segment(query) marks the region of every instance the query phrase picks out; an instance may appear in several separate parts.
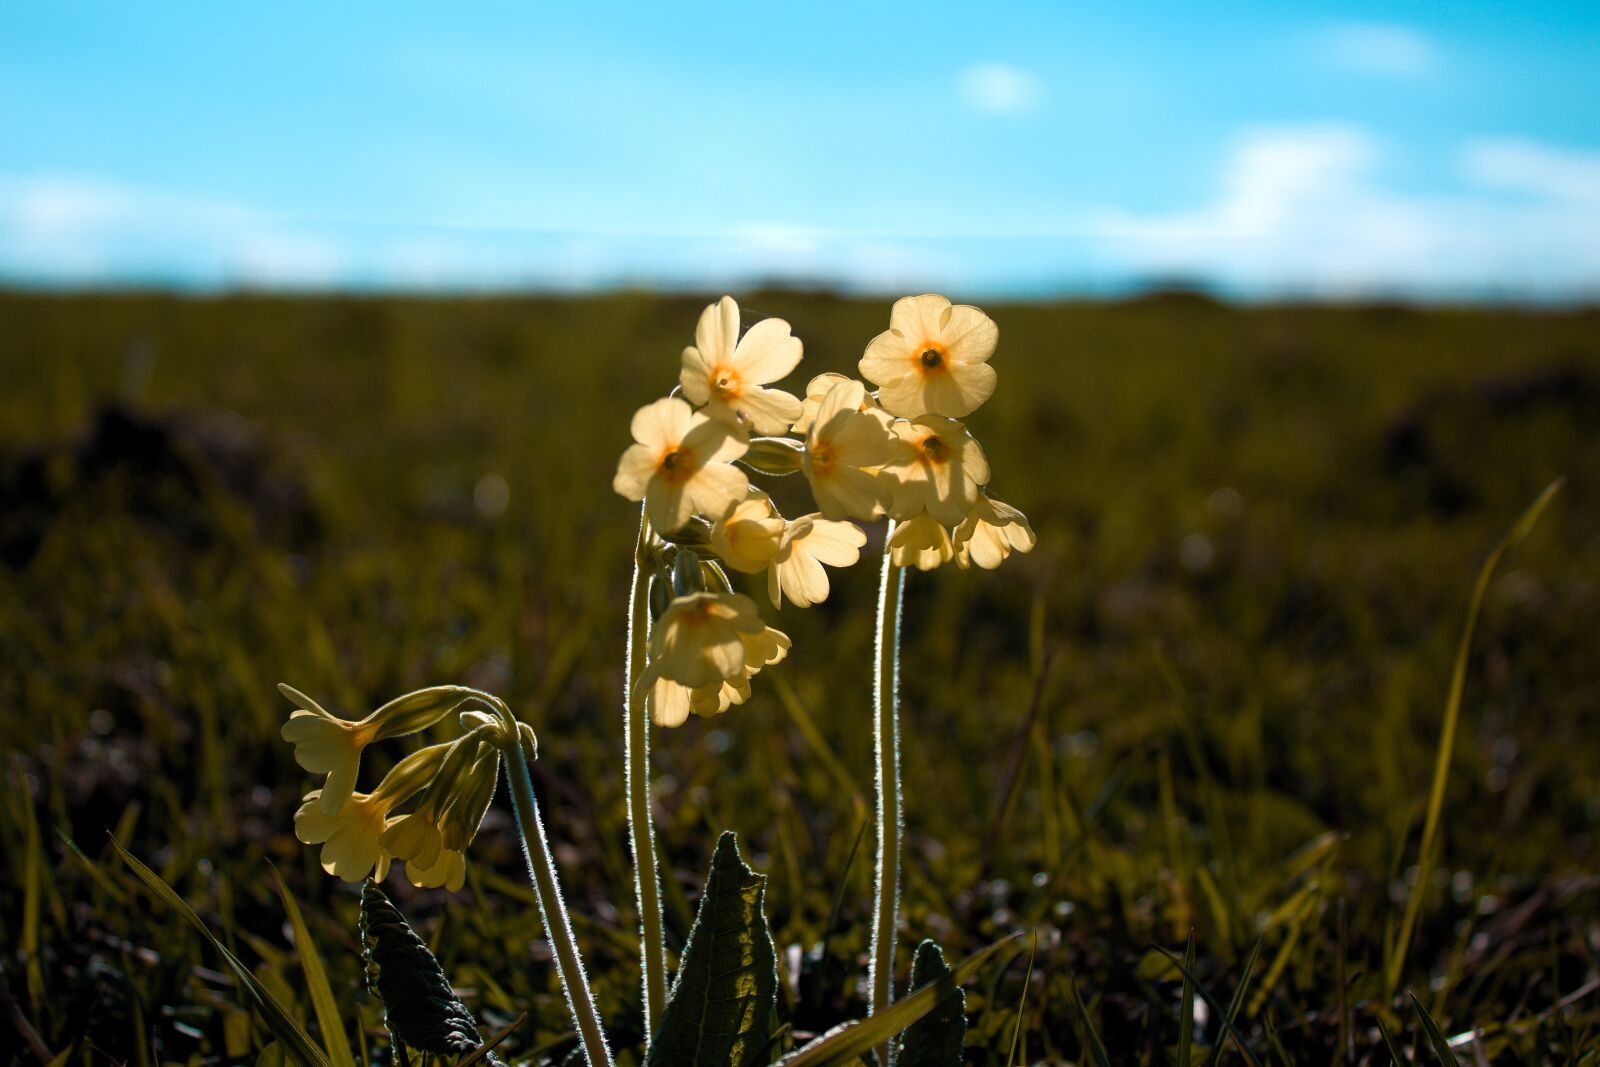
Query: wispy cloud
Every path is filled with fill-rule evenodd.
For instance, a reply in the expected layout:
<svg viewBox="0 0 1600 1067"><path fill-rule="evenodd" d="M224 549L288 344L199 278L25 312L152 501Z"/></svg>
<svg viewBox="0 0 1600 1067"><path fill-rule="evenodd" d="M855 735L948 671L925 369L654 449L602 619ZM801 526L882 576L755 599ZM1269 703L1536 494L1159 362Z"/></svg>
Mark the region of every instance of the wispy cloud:
<svg viewBox="0 0 1600 1067"><path fill-rule="evenodd" d="M1193 210L1155 214L1103 211L1096 221L1106 254L1132 271L1200 277L1266 292L1294 290L1339 294L1385 291L1463 295L1495 293L1592 296L1600 292L1600 155L1525 143L1481 142L1466 146L1460 162L1458 188L1428 195L1400 192L1384 184L1382 141L1362 127L1324 125L1250 130L1239 137L1224 166L1214 200Z"/></svg>
<svg viewBox="0 0 1600 1067"><path fill-rule="evenodd" d="M958 87L961 97L968 106L978 111L991 114L1011 116L1024 114L1036 109L1043 100L1043 88L1038 78L1030 72L1015 66L999 63L983 63L966 68L959 74Z"/></svg>
<svg viewBox="0 0 1600 1067"><path fill-rule="evenodd" d="M1322 27L1317 33L1317 44L1324 57L1335 65L1364 73L1401 78L1422 78L1434 73L1440 62L1439 51L1432 39L1417 29L1399 24L1367 22L1342 22Z"/></svg>

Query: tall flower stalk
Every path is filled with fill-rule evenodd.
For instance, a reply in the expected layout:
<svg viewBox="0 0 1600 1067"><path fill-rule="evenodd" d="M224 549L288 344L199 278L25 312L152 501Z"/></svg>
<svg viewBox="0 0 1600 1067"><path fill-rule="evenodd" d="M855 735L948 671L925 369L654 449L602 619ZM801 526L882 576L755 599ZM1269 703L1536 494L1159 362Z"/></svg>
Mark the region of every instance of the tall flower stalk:
<svg viewBox="0 0 1600 1067"><path fill-rule="evenodd" d="M653 579L649 566L650 523L642 507L629 603L624 707L625 721L625 773L628 798L627 813L631 847L635 860L635 887L640 927L643 1008L646 1035L654 1034L666 996L665 950L660 884L649 793L649 721L645 688L641 684L651 627L650 592Z"/></svg>
<svg viewBox="0 0 1600 1067"><path fill-rule="evenodd" d="M870 1010L875 1013L887 1007L892 1000L894 951L899 901L900 859L902 826L899 757L899 649L904 579L904 568L895 564L886 542L883 558L877 612L874 684L875 752L876 764L877 872L869 974ZM892 1041L878 1047L878 1063L890 1065L893 1052ZM885 537L893 533L892 519Z"/></svg>

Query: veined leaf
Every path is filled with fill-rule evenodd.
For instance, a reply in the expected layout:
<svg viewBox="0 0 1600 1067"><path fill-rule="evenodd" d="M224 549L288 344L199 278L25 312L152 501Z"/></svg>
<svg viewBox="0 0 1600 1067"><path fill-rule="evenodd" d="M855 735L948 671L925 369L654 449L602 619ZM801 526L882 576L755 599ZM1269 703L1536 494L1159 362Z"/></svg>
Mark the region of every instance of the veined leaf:
<svg viewBox="0 0 1600 1067"><path fill-rule="evenodd" d="M161 900L176 911L210 942L227 964L242 991L276 1037L282 1053L304 1067L330 1067L326 1058L292 1014L259 982L236 956L214 935L195 911L158 875L126 850L113 837L112 845L136 876Z"/></svg>
<svg viewBox="0 0 1600 1067"><path fill-rule="evenodd" d="M680 967L644 1062L647 1067L754 1067L768 1047L777 987L775 952L762 910L765 880L741 861L733 832L726 832L718 842L699 909L685 946Z"/></svg>
<svg viewBox="0 0 1600 1067"><path fill-rule="evenodd" d="M963 1043L966 1029L965 1000L963 991L957 986L924 1016L906 1028L896 1062L902 1067L960 1067L963 1056ZM915 951L910 982L913 991L950 974L950 970L938 945L931 940L924 940Z"/></svg>
<svg viewBox="0 0 1600 1067"><path fill-rule="evenodd" d="M851 1063L927 1014L963 983L997 952L1021 935L1013 934L963 959L948 973L912 992L880 1012L863 1019L841 1024L780 1061L781 1067L821 1067L832 1064Z"/></svg>
<svg viewBox="0 0 1600 1067"><path fill-rule="evenodd" d="M385 1024L395 1041L417 1050L446 1055L472 1054L483 1043L475 1018L456 995L435 957L377 885L369 879L363 886L360 931L366 963L368 987L384 1006Z"/></svg>

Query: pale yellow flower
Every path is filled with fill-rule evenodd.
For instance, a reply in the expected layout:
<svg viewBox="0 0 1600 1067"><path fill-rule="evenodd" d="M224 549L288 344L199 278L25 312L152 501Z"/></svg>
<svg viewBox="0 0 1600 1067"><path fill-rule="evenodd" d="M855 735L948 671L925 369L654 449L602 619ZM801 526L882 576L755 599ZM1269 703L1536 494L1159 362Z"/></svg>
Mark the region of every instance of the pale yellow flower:
<svg viewBox="0 0 1600 1067"><path fill-rule="evenodd" d="M674 598L658 621L651 636L649 661L639 684L651 685L662 676L692 689L740 676L754 660L759 665L777 660L764 653L781 641L782 649L775 653L779 659L788 646L788 637L764 625L753 600L743 594L700 592Z"/></svg>
<svg viewBox="0 0 1600 1067"><path fill-rule="evenodd" d="M820 511L826 518L836 520L852 517L868 520L884 515L895 480L881 470L901 453L882 413L864 410L866 391L861 382L846 378L832 387L822 401L809 431L801 468L809 482Z"/></svg>
<svg viewBox="0 0 1600 1067"><path fill-rule="evenodd" d="M440 850L433 863L425 867L415 861L407 861L404 866L405 878L419 888L443 888L452 893L460 890L464 886L466 865L464 851L446 848Z"/></svg>
<svg viewBox="0 0 1600 1067"><path fill-rule="evenodd" d="M791 335L788 322L775 318L762 319L738 339L740 315L736 302L726 295L717 304L709 305L703 312L696 329L696 344L683 350L680 383L685 397L710 415L747 421L758 433L783 434L800 414L801 402L789 393L764 387L791 374L802 358L802 342Z"/></svg>
<svg viewBox="0 0 1600 1067"><path fill-rule="evenodd" d="M924 509L942 525L954 526L961 522L977 502L980 487L988 482L990 475L989 465L981 447L960 422L943 416L925 415L912 420L894 422L893 429L903 448L899 461L892 470L900 479L894 490L892 513L896 518L909 519Z"/></svg>
<svg viewBox="0 0 1600 1067"><path fill-rule="evenodd" d="M785 525L783 518L776 511L766 493L751 486L746 497L726 516L713 524L709 541L724 563L736 570L746 573L755 573L763 570L778 552Z"/></svg>
<svg viewBox="0 0 1600 1067"><path fill-rule="evenodd" d="M622 454L612 488L628 500L643 501L650 524L663 533L679 529L696 511L713 519L722 517L744 498L749 485L746 475L731 464L746 452L747 444L730 424L694 412L684 400L675 397L658 400L636 411L630 426L635 443Z"/></svg>
<svg viewBox="0 0 1600 1067"><path fill-rule="evenodd" d="M376 870L376 878L381 881L387 875L390 859L381 844L381 837L392 821L387 818L392 799L380 794L352 793L334 814L329 814L321 802L320 789L306 795L294 819L295 834L304 844L322 844L320 863L326 872L350 883L361 882Z"/></svg>
<svg viewBox="0 0 1600 1067"><path fill-rule="evenodd" d="M332 715L306 695L285 684L278 685L281 692L298 707L281 729L281 736L293 744L296 761L308 772L328 775L319 793L326 814L334 815L351 795L357 781L362 751L371 743L421 731L441 719L470 692L458 686L438 686L412 692L390 701L357 723Z"/></svg>
<svg viewBox="0 0 1600 1067"><path fill-rule="evenodd" d="M922 512L910 520L897 524L889 540L890 560L897 566L913 566L922 571L931 570L950 560L954 553L949 533L928 512Z"/></svg>
<svg viewBox="0 0 1600 1067"><path fill-rule="evenodd" d="M281 729L281 737L294 745L294 755L298 764L309 773L327 775L322 788L317 791L324 811L329 815L337 814L352 796L358 776L362 751L377 737L377 725L369 721L353 722L337 718L314 704L309 708L295 710Z"/></svg>
<svg viewBox="0 0 1600 1067"><path fill-rule="evenodd" d="M888 412L908 419L929 413L958 418L969 414L989 398L995 389L996 373L988 364L998 342L998 326L979 309L966 305L951 305L947 299L932 293L899 299L892 308L890 329L871 340L859 365L862 375L879 387L879 401Z"/></svg>
<svg viewBox="0 0 1600 1067"><path fill-rule="evenodd" d="M650 705L652 721L663 727L676 727L686 721L690 712L706 718L727 711L729 707L744 703L751 694L750 680L764 667L778 662L785 658L791 645L790 639L780 631L765 626L760 632L740 632L738 636L743 647L744 666L738 674L693 687L683 685L665 676L656 678L651 686Z"/></svg>
<svg viewBox="0 0 1600 1067"><path fill-rule="evenodd" d="M785 525L777 552L772 559L768 571L768 594L775 606L781 606L785 595L798 607L807 607L826 599L829 591L829 579L823 566L846 567L857 562L867 535L851 522L826 520L820 513L796 518Z"/></svg>
<svg viewBox="0 0 1600 1067"><path fill-rule="evenodd" d="M978 503L955 531L954 540L957 563L964 568L974 565L984 569L995 569L1013 552L1026 553L1034 547L1036 538L1024 514L1019 510L980 492Z"/></svg>
<svg viewBox="0 0 1600 1067"><path fill-rule="evenodd" d="M816 415L828 393L837 385L851 380L848 376L835 372L825 372L812 378L808 384L801 412L792 425L792 429L795 433L806 434L814 422ZM867 410L876 406L870 394L863 390L864 401L861 410Z"/></svg>
<svg viewBox="0 0 1600 1067"><path fill-rule="evenodd" d="M382 846L389 854L410 864L415 863L419 869L427 869L435 863L444 847L439 815L425 797L424 802L414 811L395 820L382 832L380 840Z"/></svg>

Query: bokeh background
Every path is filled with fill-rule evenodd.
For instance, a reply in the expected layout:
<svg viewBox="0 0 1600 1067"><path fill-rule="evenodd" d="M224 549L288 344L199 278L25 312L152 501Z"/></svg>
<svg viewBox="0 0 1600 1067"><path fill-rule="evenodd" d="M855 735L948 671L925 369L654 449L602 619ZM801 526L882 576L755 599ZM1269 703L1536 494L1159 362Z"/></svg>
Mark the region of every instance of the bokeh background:
<svg viewBox="0 0 1600 1067"><path fill-rule="evenodd" d="M1450 771L1442 851L1403 977L1440 1024L1500 1063L1576 1062L1598 1030L1600 767L1594 646L1600 591L1600 14L1590 5L1083 7L808 7L804 12L593 6L580 13L486 6L449 17L417 6L262 9L9 4L0 9L0 841L0 1032L15 1030L18 1062L249 1062L267 1038L208 949L139 890L107 846L111 834L161 872L286 1002L306 1004L269 861L286 874L375 1063L388 1061L377 1008L362 991L352 891L325 878L289 828L306 780L277 736L283 679L352 715L417 685L460 680L504 694L541 736L536 777L602 1007L621 1049L636 1044L637 948L621 791L623 609L635 510L608 487L633 409L670 389L700 308L723 292L791 323L807 349L798 375L851 370L897 294L935 289L984 306L1001 326L997 396L969 421L994 462L996 494L1028 512L1040 543L996 572L912 575L906 611L906 946L930 935L958 955L1016 930L1035 938L969 986L969 1061L1084 1062L1089 1018L1119 1063L1172 1063L1181 986L1150 950L1196 940L1197 977L1226 1005L1260 939L1238 1023L1257 1062L1386 1062L1379 1021L1410 1049L1420 1017L1382 984L1383 949L1411 886L1455 645L1479 564L1546 484L1565 474L1562 494L1489 584ZM826 604L774 618L796 647L745 706L654 739L670 943L681 945L717 831L733 828L767 884L787 1021L812 1033L860 1013L870 901L870 690L875 533L864 566L839 575ZM501 805L474 849L463 894L392 891L487 1025L530 1015L502 1050L520 1059L567 1053L566 1018Z"/></svg>

